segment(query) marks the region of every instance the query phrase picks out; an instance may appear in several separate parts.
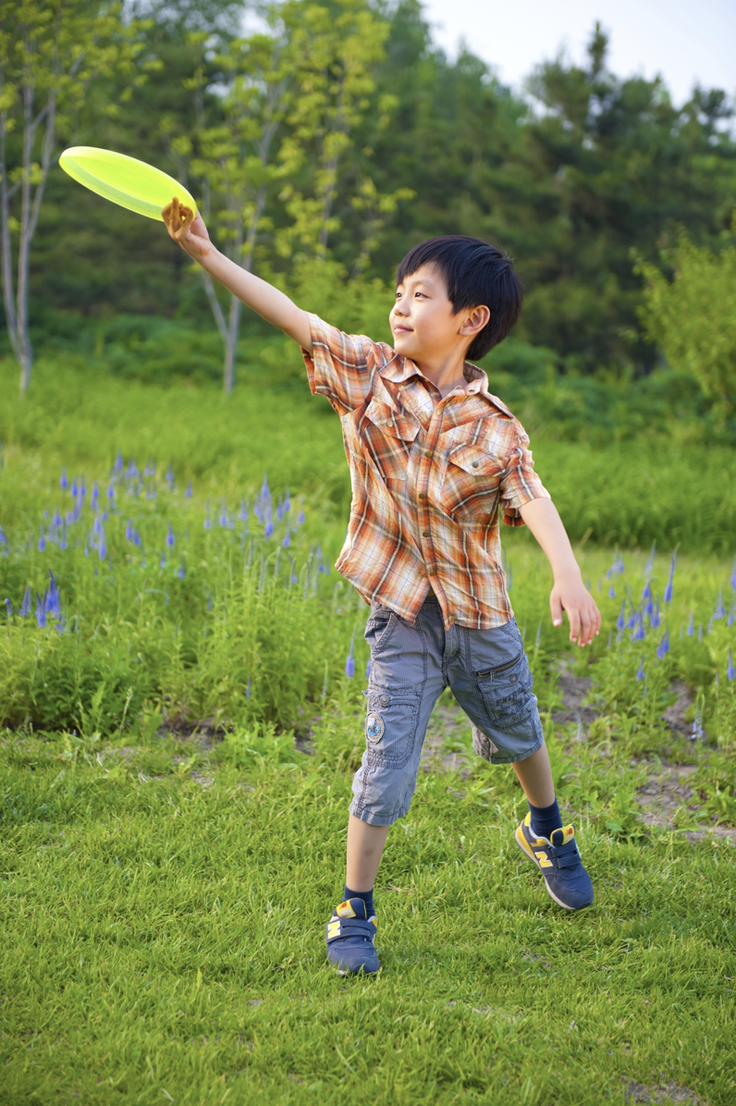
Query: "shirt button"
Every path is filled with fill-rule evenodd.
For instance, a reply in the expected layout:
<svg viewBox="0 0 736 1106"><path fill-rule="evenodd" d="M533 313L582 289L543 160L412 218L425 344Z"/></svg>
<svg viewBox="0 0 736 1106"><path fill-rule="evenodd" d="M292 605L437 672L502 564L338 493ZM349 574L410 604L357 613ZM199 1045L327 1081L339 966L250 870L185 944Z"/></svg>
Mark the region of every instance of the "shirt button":
<svg viewBox="0 0 736 1106"><path fill-rule="evenodd" d="M421 536L428 537L430 536L430 532L428 531L423 531Z"/></svg>
<svg viewBox="0 0 736 1106"><path fill-rule="evenodd" d="M424 455L426 456L424 457L431 459L432 457L433 456L431 451L426 451Z"/></svg>
<svg viewBox="0 0 736 1106"><path fill-rule="evenodd" d="M422 493L420 492L418 497L424 499L426 499L427 498L426 493Z"/></svg>
<svg viewBox="0 0 736 1106"><path fill-rule="evenodd" d="M476 469L479 467L479 462L475 461L477 462L472 462L472 466L475 470Z"/></svg>
<svg viewBox="0 0 736 1106"><path fill-rule="evenodd" d="M429 568L427 571L429 576L437 575L436 574L436 568Z"/></svg>

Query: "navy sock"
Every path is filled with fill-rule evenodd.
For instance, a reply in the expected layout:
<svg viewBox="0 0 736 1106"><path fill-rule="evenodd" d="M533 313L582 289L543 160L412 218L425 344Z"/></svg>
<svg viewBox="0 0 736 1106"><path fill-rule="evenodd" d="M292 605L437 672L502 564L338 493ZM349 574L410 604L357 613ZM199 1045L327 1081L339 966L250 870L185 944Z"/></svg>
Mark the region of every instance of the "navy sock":
<svg viewBox="0 0 736 1106"><path fill-rule="evenodd" d="M354 891L350 889L345 884L344 893L344 900L355 898L362 899L366 905L367 917L370 918L376 915L373 899L373 889L366 892Z"/></svg>
<svg viewBox="0 0 736 1106"><path fill-rule="evenodd" d="M528 804L531 812L531 824L534 831L538 836L543 836L549 840L551 834L553 830L562 827L562 820L556 798L550 806L541 808L537 808L530 803Z"/></svg>

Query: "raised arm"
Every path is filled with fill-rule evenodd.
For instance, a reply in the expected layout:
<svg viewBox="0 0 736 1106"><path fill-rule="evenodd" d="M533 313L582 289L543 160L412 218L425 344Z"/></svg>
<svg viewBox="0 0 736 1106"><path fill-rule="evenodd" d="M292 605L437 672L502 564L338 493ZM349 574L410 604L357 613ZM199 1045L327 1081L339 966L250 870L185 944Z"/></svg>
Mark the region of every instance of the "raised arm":
<svg viewBox="0 0 736 1106"><path fill-rule="evenodd" d="M248 272L224 255L212 244L203 220L198 213L195 219L191 209L179 203L175 197L162 213L169 235L214 278L244 303L273 325L281 329L310 353L312 349L310 325L307 313L295 305L285 294L257 276Z"/></svg>

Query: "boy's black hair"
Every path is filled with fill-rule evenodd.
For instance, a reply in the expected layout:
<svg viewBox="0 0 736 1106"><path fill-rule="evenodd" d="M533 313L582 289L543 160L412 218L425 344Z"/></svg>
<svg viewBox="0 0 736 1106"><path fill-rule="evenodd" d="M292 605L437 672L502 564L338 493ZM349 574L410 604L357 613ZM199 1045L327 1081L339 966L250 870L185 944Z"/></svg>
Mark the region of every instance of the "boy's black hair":
<svg viewBox="0 0 736 1106"><path fill-rule="evenodd" d="M518 319L523 301L523 289L519 278L512 267L512 259L504 256L499 250L478 239L462 235L447 235L428 239L415 247L402 259L397 271L397 286L424 265L434 265L443 276L455 315L466 308L487 304L490 311L489 323L474 338L467 351L467 360L479 360L506 337Z"/></svg>

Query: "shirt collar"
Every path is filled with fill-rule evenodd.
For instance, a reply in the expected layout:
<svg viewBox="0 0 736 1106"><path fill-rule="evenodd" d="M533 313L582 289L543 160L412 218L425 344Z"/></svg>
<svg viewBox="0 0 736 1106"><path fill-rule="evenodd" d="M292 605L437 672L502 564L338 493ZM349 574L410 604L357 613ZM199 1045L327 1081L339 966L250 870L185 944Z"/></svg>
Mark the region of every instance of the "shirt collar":
<svg viewBox="0 0 736 1106"><path fill-rule="evenodd" d="M468 385L467 395L477 395L499 410L505 416L513 418L512 413L502 401L490 393L487 374L483 370L469 362L465 362L464 369L464 375ZM427 380L413 361L399 354L395 354L394 358L380 370L380 375L385 379L398 384L406 383L413 377L418 377L423 380Z"/></svg>

